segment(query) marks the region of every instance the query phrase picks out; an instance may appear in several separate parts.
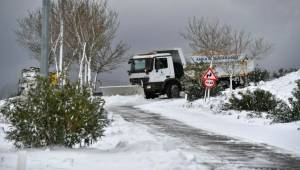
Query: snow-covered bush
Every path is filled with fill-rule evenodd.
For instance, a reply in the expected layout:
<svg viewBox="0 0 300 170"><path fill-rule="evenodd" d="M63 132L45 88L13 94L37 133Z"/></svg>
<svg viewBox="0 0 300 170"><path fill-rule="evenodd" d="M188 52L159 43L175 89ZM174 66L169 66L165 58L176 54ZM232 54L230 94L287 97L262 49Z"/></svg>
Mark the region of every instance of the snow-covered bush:
<svg viewBox="0 0 300 170"><path fill-rule="evenodd" d="M239 92L238 96L234 95L229 99L229 103L226 103L223 108L226 109L240 110L255 111L259 116L261 112L267 112L269 117L273 119L273 122L282 123L296 121L300 120L300 79L297 83L298 88L294 90L293 94L295 99L291 98L289 100L292 107L291 108L283 101L277 98L269 92L264 90L258 89L252 92L247 90L245 93Z"/></svg>
<svg viewBox="0 0 300 170"><path fill-rule="evenodd" d="M270 92L259 89L256 90L252 92L248 90L244 93L240 92L237 94L240 96L232 95L232 96L229 100L229 109L241 110L245 110L261 112L270 112L275 109L278 103L278 102L282 102L280 100L276 99L276 97L270 93Z"/></svg>
<svg viewBox="0 0 300 170"><path fill-rule="evenodd" d="M288 121L296 121L300 120L300 80L299 80L295 83L297 83L297 86L292 93L294 97L294 100L293 98L289 98L289 101L292 107L291 112L290 118L289 116L288 119L289 117Z"/></svg>
<svg viewBox="0 0 300 170"><path fill-rule="evenodd" d="M103 134L103 129L107 122L104 113L103 104L104 106L104 100L100 98L92 98L88 89L89 88L78 89L76 84L68 83L62 87L57 87L52 85L45 79L39 78L37 81L37 87L30 90L26 96L10 99L6 102L5 106L1 108L1 112L10 122L12 126L10 130L7 133L7 139L13 140L16 147L40 147L52 145L63 145L69 147L71 147L85 140L85 142L99 139Z"/></svg>
<svg viewBox="0 0 300 170"><path fill-rule="evenodd" d="M256 84L261 81L265 81L269 80L270 76L270 74L267 70L263 70L259 68L255 68L255 70L251 72L247 78L248 78L248 82L254 82Z"/></svg>
<svg viewBox="0 0 300 170"><path fill-rule="evenodd" d="M273 119L273 122L280 123L284 123L293 121L293 114L290 108L286 103L282 102L280 102L276 107L273 112L271 112L269 116Z"/></svg>
<svg viewBox="0 0 300 170"><path fill-rule="evenodd" d="M285 104L277 105L278 106L276 107L281 109L276 109L272 114L272 115L274 122L279 122L284 123L289 122L296 121L300 120L300 80L297 81L297 86L292 93L294 97L295 98L289 98L289 101L291 105L291 108L287 107L289 106Z"/></svg>
<svg viewBox="0 0 300 170"><path fill-rule="evenodd" d="M282 77L289 73L297 71L299 69L293 68L286 69L282 68L277 71L273 72L272 77L274 79Z"/></svg>

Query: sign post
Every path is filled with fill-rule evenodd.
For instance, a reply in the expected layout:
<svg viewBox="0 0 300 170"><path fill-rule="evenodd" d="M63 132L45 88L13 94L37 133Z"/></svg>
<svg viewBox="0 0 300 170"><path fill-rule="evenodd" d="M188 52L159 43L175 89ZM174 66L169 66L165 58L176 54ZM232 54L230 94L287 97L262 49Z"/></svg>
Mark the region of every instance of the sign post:
<svg viewBox="0 0 300 170"><path fill-rule="evenodd" d="M43 0L42 5L42 29L41 48L41 57L40 68L40 72L43 77L48 77L49 67L49 63L48 65L49 59L49 21L50 4L50 0Z"/></svg>
<svg viewBox="0 0 300 170"><path fill-rule="evenodd" d="M217 82L216 82L218 79L216 75L214 73L211 67L209 67L205 74L202 77L202 81L205 87L206 87L205 91L205 95L204 97L206 102L206 98L209 98L210 96L210 89L211 89L215 87Z"/></svg>

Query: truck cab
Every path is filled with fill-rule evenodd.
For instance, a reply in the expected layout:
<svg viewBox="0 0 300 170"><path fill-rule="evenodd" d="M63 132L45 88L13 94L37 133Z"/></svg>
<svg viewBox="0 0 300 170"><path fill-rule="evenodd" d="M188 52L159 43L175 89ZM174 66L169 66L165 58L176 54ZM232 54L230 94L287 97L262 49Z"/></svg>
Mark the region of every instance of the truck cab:
<svg viewBox="0 0 300 170"><path fill-rule="evenodd" d="M130 83L133 85L140 85L143 87L146 98L154 98L160 95L166 94L170 98L175 98L179 97L179 92L183 89L179 79L184 75L183 68L187 65L181 49L177 48L173 49L159 50L148 53L135 55L130 59L128 63L130 64L129 77Z"/></svg>

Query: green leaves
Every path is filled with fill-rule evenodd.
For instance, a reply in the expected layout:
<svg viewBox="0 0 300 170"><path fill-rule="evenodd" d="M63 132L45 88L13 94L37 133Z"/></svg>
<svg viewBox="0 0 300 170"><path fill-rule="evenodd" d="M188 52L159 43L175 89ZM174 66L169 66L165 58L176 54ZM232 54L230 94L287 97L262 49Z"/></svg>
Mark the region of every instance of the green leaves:
<svg viewBox="0 0 300 170"><path fill-rule="evenodd" d="M230 109L255 111L260 112L270 112L277 106L278 102L282 102L281 101L276 99L270 92L259 89L256 90L252 92L250 91L249 90L244 93L240 92L238 93L239 97L232 95L232 96L229 100L231 107L230 105Z"/></svg>
<svg viewBox="0 0 300 170"><path fill-rule="evenodd" d="M68 147L72 147L76 144L80 143L84 140L91 141L99 139L103 134L103 129L107 123L103 108L104 100L100 98L95 98L91 97L90 92L88 88L79 89L77 84L68 83L64 86L59 88L50 84L47 79L38 78L36 85L36 88L30 90L27 96L23 96L8 100L5 106L1 109L1 113L10 121L13 127L12 130L7 133L7 139L13 140L16 147L40 147L52 145L63 145Z"/></svg>

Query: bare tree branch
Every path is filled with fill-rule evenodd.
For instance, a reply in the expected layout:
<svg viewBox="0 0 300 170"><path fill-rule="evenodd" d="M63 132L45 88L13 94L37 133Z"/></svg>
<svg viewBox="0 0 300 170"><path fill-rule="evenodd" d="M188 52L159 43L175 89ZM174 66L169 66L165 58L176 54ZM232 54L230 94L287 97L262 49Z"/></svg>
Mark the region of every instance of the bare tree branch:
<svg viewBox="0 0 300 170"><path fill-rule="evenodd" d="M212 55L217 53L228 54L234 54L239 55L243 53L247 55L251 59L258 59L269 52L271 51L272 45L262 38L252 38L250 33L248 33L243 30L233 30L232 26L225 24L220 24L219 20L213 21L202 18L199 19L195 17L189 20L185 33L181 33L181 36L189 42L189 46L196 52L206 52L206 55Z"/></svg>
<svg viewBox="0 0 300 170"><path fill-rule="evenodd" d="M94 1L84 0L64 0L63 9L62 10L57 2L53 2L51 5L51 34L52 40L56 40L60 33L60 15L64 9L64 14L64 57L64 67L68 69L71 64L79 64L81 56L83 44L86 43L86 54L89 60L92 64L92 68L94 72L100 72L114 69L120 62L124 61L123 57L128 48L128 46L122 41L115 46L113 46L113 40L115 39L117 30L119 25L118 16L116 12L109 8L107 0ZM35 59L39 61L40 57L41 29L41 9L36 10L28 13L28 15L18 21L19 28L16 32L18 42L23 46L31 51ZM57 56L58 50L53 50L50 54L50 64L54 64L54 57ZM50 41L50 46L54 46L56 45L54 41ZM51 47L51 49L55 49L57 48Z"/></svg>

